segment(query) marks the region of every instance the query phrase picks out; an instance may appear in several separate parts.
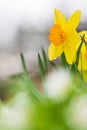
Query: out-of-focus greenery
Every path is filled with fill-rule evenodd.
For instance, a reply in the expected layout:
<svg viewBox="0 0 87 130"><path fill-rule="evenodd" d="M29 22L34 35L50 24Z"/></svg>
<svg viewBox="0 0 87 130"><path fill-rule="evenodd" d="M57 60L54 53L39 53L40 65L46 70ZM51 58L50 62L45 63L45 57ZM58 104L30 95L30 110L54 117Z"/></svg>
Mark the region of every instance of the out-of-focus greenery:
<svg viewBox="0 0 87 130"><path fill-rule="evenodd" d="M71 67L70 65L66 63L66 58L65 60L64 54L62 54L61 63L63 67L64 72L62 72L61 66L56 64L56 63L48 61L47 57L45 53L44 49L42 49L42 58L40 54L38 54L38 63L42 80L42 82L39 90L36 85L32 80L27 68L23 53L21 53L21 57L23 68L23 73L19 75L13 76L5 80L1 80L0 83L0 130L86 130L87 128L87 98L87 86L77 68L74 63ZM53 80L48 80L46 75L50 76L49 72L51 71L50 68L52 68L52 72L50 73L54 73L54 75ZM53 88L50 89L51 85ZM81 118L82 114L84 116ZM52 96L52 92L53 90L53 94ZM85 111L84 109L85 106Z"/></svg>

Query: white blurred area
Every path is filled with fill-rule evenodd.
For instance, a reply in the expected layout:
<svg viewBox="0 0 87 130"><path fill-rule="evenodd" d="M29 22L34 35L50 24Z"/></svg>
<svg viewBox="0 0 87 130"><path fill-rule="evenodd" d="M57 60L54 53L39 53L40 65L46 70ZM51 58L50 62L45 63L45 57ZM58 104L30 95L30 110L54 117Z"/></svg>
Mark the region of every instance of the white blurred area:
<svg viewBox="0 0 87 130"><path fill-rule="evenodd" d="M74 1L68 0L0 0L0 77L5 76L6 76L21 72L22 71L21 64L20 60L19 55L21 51L24 52L25 56L27 60L26 60L29 65L30 70L33 71L36 67L37 69L37 53L40 52L41 46L43 46L47 53L47 49L49 44L48 36L50 27L53 25L53 14L54 8L57 8L61 10L66 16L68 18L75 10L80 9L82 12L82 16L81 23L79 29L87 29L87 6L87 1L85 0L72 0Z"/></svg>

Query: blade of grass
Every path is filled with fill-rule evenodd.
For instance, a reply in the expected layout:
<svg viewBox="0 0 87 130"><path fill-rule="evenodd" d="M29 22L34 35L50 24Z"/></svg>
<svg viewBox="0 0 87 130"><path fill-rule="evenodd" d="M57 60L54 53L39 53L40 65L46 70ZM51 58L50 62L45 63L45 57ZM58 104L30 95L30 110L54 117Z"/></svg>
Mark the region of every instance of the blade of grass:
<svg viewBox="0 0 87 130"><path fill-rule="evenodd" d="M43 97L36 87L35 85L31 80L29 75L28 70L26 66L25 59L23 53L21 53L20 56L21 56L21 60L24 72L24 75L22 75L22 79L26 84L28 88L29 92L29 96L30 94L32 98L36 100L37 98L39 101L43 101Z"/></svg>
<svg viewBox="0 0 87 130"><path fill-rule="evenodd" d="M45 73L44 68L40 54L38 54L38 62L40 73L43 83L45 80Z"/></svg>
<svg viewBox="0 0 87 130"><path fill-rule="evenodd" d="M67 67L69 67L69 65L66 60L66 58L64 52L63 52L61 56L61 62L62 66L66 68Z"/></svg>
<svg viewBox="0 0 87 130"><path fill-rule="evenodd" d="M21 60L23 69L26 74L28 71L25 61L25 59L23 53L21 51L20 57L21 55Z"/></svg>
<svg viewBox="0 0 87 130"><path fill-rule="evenodd" d="M43 102L44 101L44 97L43 96L36 87L35 85L31 80L31 79L26 77L25 81L27 86L28 86L29 91L29 95L31 95L32 99L37 100Z"/></svg>
<svg viewBox="0 0 87 130"><path fill-rule="evenodd" d="M76 62L71 65L71 72L72 72L78 75L78 79L79 78L82 83L83 81L83 76L82 72L83 73L81 69L81 72L78 70L78 66L80 54L81 48L84 41L85 34L84 36L83 34L81 41L81 42L77 51L77 56L76 54L77 58L76 56Z"/></svg>
<svg viewBox="0 0 87 130"><path fill-rule="evenodd" d="M76 67L78 67L79 58L82 45L84 41L85 34L84 34L81 40L81 42L78 49L77 54L76 61L75 65L76 63Z"/></svg>
<svg viewBox="0 0 87 130"><path fill-rule="evenodd" d="M81 56L81 73L83 79L83 71L82 60L82 53Z"/></svg>
<svg viewBox="0 0 87 130"><path fill-rule="evenodd" d="M48 67L48 60L44 49L42 47L42 52L44 63L44 65L46 73L47 73L49 68Z"/></svg>
<svg viewBox="0 0 87 130"><path fill-rule="evenodd" d="M58 65L55 63L51 61L49 61L52 66L55 70L58 70Z"/></svg>

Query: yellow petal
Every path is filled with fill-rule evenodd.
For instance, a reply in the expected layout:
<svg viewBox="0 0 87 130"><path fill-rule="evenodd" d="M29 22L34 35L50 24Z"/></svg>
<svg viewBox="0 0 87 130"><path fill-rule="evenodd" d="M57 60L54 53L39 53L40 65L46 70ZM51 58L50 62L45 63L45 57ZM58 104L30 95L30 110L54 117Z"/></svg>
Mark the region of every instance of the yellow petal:
<svg viewBox="0 0 87 130"><path fill-rule="evenodd" d="M64 51L66 58L67 62L70 64L71 64L75 63L76 57L76 52L74 47L71 48L71 47L68 48L67 46Z"/></svg>
<svg viewBox="0 0 87 130"><path fill-rule="evenodd" d="M73 31L68 32L67 39L65 43L64 44L64 51L66 58L67 62L70 64L75 63L76 59L77 46L78 42L79 44L80 38L78 34L75 30L71 30Z"/></svg>
<svg viewBox="0 0 87 130"><path fill-rule="evenodd" d="M79 62L78 69L81 70L82 68L83 72L85 70L87 70L87 44L86 46L84 42L81 49L81 56L79 58ZM84 36L85 42L87 42L87 31L83 31L79 33L80 37L82 34L82 37L84 33L85 34L85 38Z"/></svg>
<svg viewBox="0 0 87 130"><path fill-rule="evenodd" d="M54 11L54 22L55 24L59 24L60 25L64 28L66 24L66 18L60 10L56 9Z"/></svg>
<svg viewBox="0 0 87 130"><path fill-rule="evenodd" d="M87 46L84 44L83 43L81 50L81 57L79 58L79 62L78 69L81 70L82 69L83 70L87 70Z"/></svg>
<svg viewBox="0 0 87 130"><path fill-rule="evenodd" d="M79 34L82 38L83 35L85 35L84 39L85 37L85 41L87 41L87 31L84 30L84 31L79 32Z"/></svg>
<svg viewBox="0 0 87 130"><path fill-rule="evenodd" d="M87 83L87 70L84 70L83 73L83 77L85 82Z"/></svg>
<svg viewBox="0 0 87 130"><path fill-rule="evenodd" d="M81 13L82 12L78 10L76 11L75 11L71 17L69 19L67 23L68 28L71 28L76 29L80 22Z"/></svg>
<svg viewBox="0 0 87 130"><path fill-rule="evenodd" d="M67 39L72 42L73 42L73 46L74 44L75 46L79 44L78 43L82 40L81 39L78 32L76 30L72 29L73 30L69 30L67 33Z"/></svg>
<svg viewBox="0 0 87 130"><path fill-rule="evenodd" d="M50 61L54 60L60 56L63 51L63 46L62 45L56 46L55 45L51 43L50 47L49 45L48 54L49 60L52 60Z"/></svg>

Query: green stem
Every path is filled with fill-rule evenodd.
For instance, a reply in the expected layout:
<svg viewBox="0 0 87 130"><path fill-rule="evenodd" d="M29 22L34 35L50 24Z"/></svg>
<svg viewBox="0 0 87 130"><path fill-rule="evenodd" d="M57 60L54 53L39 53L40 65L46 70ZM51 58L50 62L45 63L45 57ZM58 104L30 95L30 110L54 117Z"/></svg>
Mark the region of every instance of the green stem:
<svg viewBox="0 0 87 130"><path fill-rule="evenodd" d="M84 41L85 34L84 34L81 40L81 43L78 49L77 54L76 63L76 67L78 67L79 59L80 53L82 46L82 45Z"/></svg>
<svg viewBox="0 0 87 130"><path fill-rule="evenodd" d="M26 74L28 71L25 61L25 59L23 53L21 51L20 57L21 55L21 60L23 69Z"/></svg>

